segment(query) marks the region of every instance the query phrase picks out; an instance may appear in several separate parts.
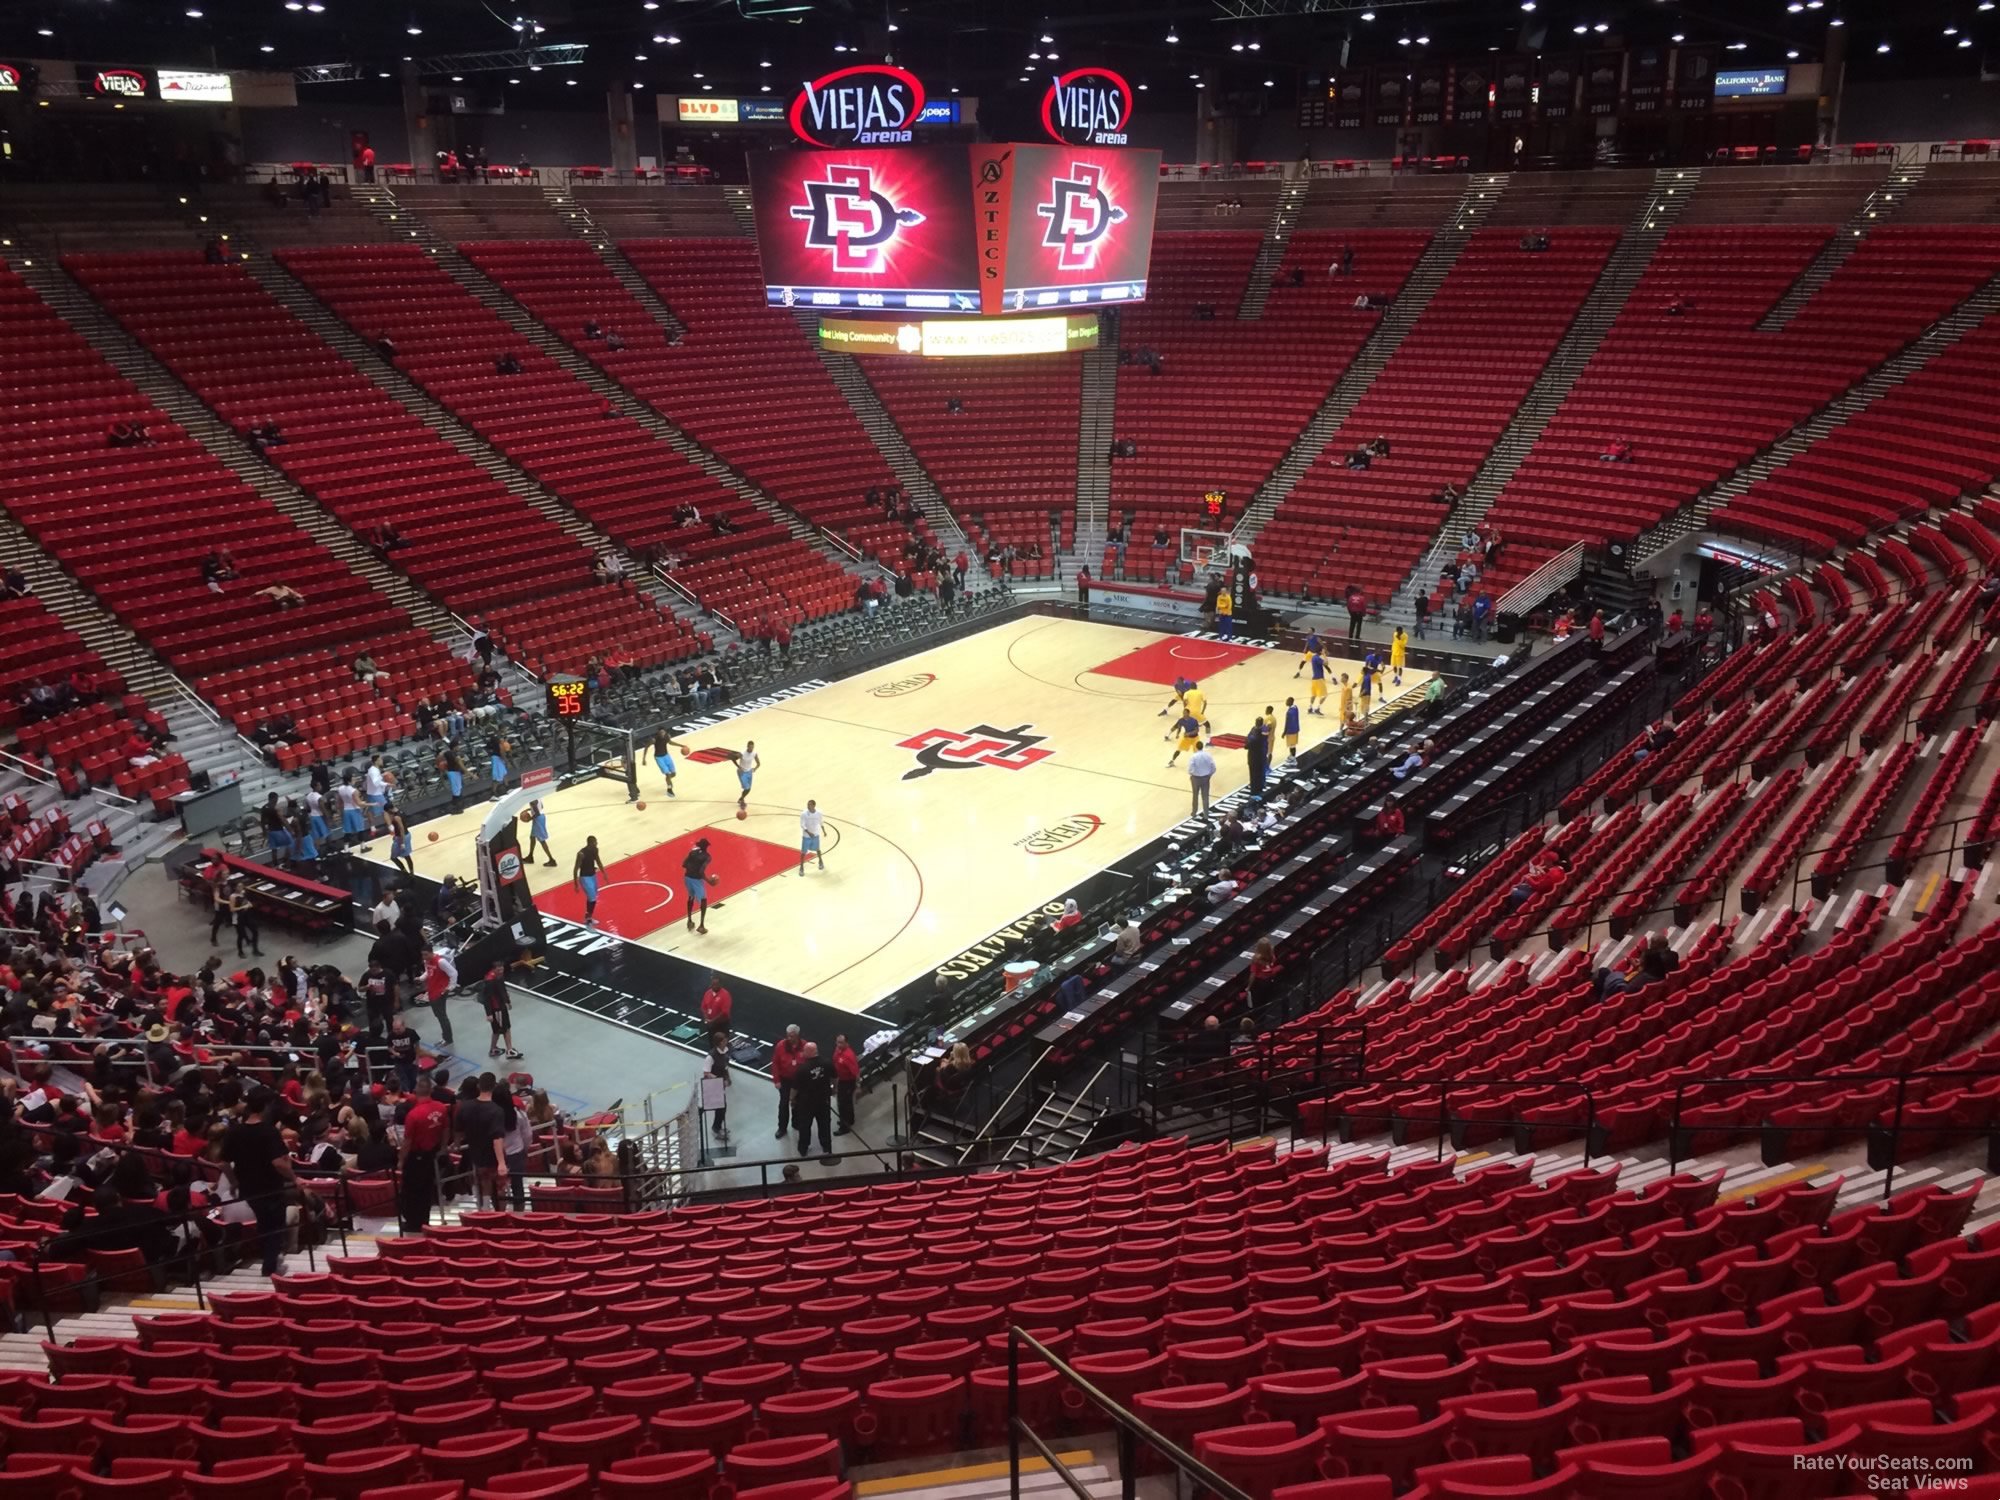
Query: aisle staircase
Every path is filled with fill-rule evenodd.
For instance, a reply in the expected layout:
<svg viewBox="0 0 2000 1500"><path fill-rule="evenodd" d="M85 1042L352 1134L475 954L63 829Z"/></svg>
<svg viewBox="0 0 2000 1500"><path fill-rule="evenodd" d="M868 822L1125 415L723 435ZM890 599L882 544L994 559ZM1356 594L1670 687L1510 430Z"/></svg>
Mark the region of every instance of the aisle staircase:
<svg viewBox="0 0 2000 1500"><path fill-rule="evenodd" d="M313 292L269 253L253 248L245 255L245 269L299 321L384 392L513 495L528 503L597 556L623 549L447 409L328 308ZM652 598L675 609L691 625L698 619L684 596L662 585L637 559L626 553L627 576L638 581Z"/></svg>
<svg viewBox="0 0 2000 1500"><path fill-rule="evenodd" d="M1101 556L1108 539L1111 464L1108 453L1115 434L1120 315L1117 309L1107 308L1100 312L1099 346L1082 353L1074 535L1076 555L1083 564Z"/></svg>
<svg viewBox="0 0 2000 1500"><path fill-rule="evenodd" d="M1627 552L1634 571L1645 570L1686 539L1706 529L1710 518L1758 482L1865 410L1951 348L2000 309L2000 275L1989 280L1909 344L1762 451L1639 537Z"/></svg>
<svg viewBox="0 0 2000 1500"><path fill-rule="evenodd" d="M1442 557L1484 515L1516 473L1597 352L1666 235L1699 186L1700 168L1656 170L1651 192L1626 227L1591 290L1522 403L1444 521L1434 541L1396 591L1383 613L1384 623L1415 627L1414 600L1418 580L1433 577Z"/></svg>
<svg viewBox="0 0 2000 1500"><path fill-rule="evenodd" d="M1505 174L1481 174L1471 177L1453 212L1433 235L1394 300L1271 475L1260 485L1233 529L1234 542L1251 542L1322 453L1429 303L1470 238L1483 223L1504 190Z"/></svg>
<svg viewBox="0 0 2000 1500"><path fill-rule="evenodd" d="M103 357L224 466L405 611L417 625L448 645L462 633L458 622L442 604L401 573L387 567L354 533L272 466L46 256L26 257L16 250L6 258L16 272Z"/></svg>
<svg viewBox="0 0 2000 1500"><path fill-rule="evenodd" d="M574 235L590 243L618 282L649 314L655 323L677 338L688 332L685 326L632 264L613 237L596 224L583 202L588 195L575 195L568 189L551 185L543 188L544 197Z"/></svg>
<svg viewBox="0 0 2000 1500"><path fill-rule="evenodd" d="M522 337L622 413L671 446L695 466L744 499L800 541L819 550L847 568L857 564L857 554L843 542L806 520L680 429L666 415L622 385L551 330L461 254L455 244L441 238L426 224L399 208L388 187L355 188L352 195L385 221L415 231L417 242L433 253L454 279Z"/></svg>
<svg viewBox="0 0 2000 1500"><path fill-rule="evenodd" d="M1299 221L1311 183L1308 177L1287 178L1275 200L1238 312L1239 320L1262 319L1272 282Z"/></svg>
<svg viewBox="0 0 2000 1500"><path fill-rule="evenodd" d="M170 668L39 546L32 536L11 517L0 513L0 565L15 568L27 577L36 599L93 649L104 662L119 673L129 691L145 694L155 707L163 708L174 681Z"/></svg>
<svg viewBox="0 0 2000 1500"><path fill-rule="evenodd" d="M931 526L948 555L962 547L971 553L971 543L929 474L915 454L853 356L825 348L818 336L818 313L799 308L794 312L812 349L894 475ZM968 584L977 588L978 569L968 574Z"/></svg>
<svg viewBox="0 0 2000 1500"><path fill-rule="evenodd" d="M1755 326L1761 331L1782 330L1850 257L1857 245L1884 222L1894 217L1927 171L1925 164L1894 168L1885 184L1872 193L1829 239L1784 294Z"/></svg>

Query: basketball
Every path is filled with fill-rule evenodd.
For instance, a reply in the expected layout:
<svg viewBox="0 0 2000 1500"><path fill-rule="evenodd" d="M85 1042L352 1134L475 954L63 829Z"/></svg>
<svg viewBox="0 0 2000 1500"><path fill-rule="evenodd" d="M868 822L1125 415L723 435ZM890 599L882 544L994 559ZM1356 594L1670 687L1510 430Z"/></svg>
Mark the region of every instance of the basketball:
<svg viewBox="0 0 2000 1500"><path fill-rule="evenodd" d="M520 822L524 824L531 823L533 818L532 810L523 810L520 816Z"/></svg>
<svg viewBox="0 0 2000 1500"><path fill-rule="evenodd" d="M745 820L748 816L747 807L739 806L736 811L735 815L738 820Z"/></svg>
<svg viewBox="0 0 2000 1500"><path fill-rule="evenodd" d="M720 882L720 877L718 873L712 871L706 875L706 882L711 890L719 886Z"/></svg>
<svg viewBox="0 0 2000 1500"><path fill-rule="evenodd" d="M430 842L434 842L438 841L439 835L436 831L431 831L428 836Z"/></svg>
<svg viewBox="0 0 2000 1500"><path fill-rule="evenodd" d="M636 802L636 810L643 811L646 809L647 805L646 801L641 800Z"/></svg>

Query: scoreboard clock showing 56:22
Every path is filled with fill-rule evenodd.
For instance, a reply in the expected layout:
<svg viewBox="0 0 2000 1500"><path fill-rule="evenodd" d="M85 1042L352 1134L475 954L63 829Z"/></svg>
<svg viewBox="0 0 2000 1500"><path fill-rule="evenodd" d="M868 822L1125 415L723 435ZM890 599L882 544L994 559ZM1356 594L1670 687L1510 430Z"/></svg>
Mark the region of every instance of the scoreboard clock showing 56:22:
<svg viewBox="0 0 2000 1500"><path fill-rule="evenodd" d="M588 715L590 703L590 685L586 679L554 679L546 683L548 715L558 719L581 719Z"/></svg>

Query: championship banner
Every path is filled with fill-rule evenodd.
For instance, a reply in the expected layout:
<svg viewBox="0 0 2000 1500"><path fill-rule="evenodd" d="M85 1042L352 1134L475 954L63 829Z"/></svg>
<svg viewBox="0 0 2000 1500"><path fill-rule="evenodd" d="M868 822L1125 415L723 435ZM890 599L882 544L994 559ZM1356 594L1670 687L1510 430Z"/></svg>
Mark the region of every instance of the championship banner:
<svg viewBox="0 0 2000 1500"><path fill-rule="evenodd" d="M1719 55L1718 49L1712 45L1683 47L1676 51L1673 72L1675 107L1682 111L1708 111L1712 104L1715 73Z"/></svg>
<svg viewBox="0 0 2000 1500"><path fill-rule="evenodd" d="M1331 86L1335 127L1342 129L1356 129L1364 127L1368 116L1367 74L1364 69L1344 70L1333 79Z"/></svg>
<svg viewBox="0 0 2000 1500"><path fill-rule="evenodd" d="M1626 108L1631 114L1657 113L1663 108L1668 77L1668 50L1661 46L1639 46L1631 49L1628 55L1626 87Z"/></svg>
<svg viewBox="0 0 2000 1500"><path fill-rule="evenodd" d="M1491 108L1490 90L1494 87L1491 71L1481 63L1461 63L1455 70L1450 118L1456 123L1484 123Z"/></svg>
<svg viewBox="0 0 2000 1500"><path fill-rule="evenodd" d="M1584 70L1583 107L1586 114L1595 117L1614 115L1618 112L1623 83L1625 56L1622 51L1600 50L1587 53Z"/></svg>
<svg viewBox="0 0 2000 1500"><path fill-rule="evenodd" d="M1449 117L1452 94L1452 69L1448 63L1422 63L1413 68L1410 83L1410 121L1416 125L1440 124Z"/></svg>
<svg viewBox="0 0 2000 1500"><path fill-rule="evenodd" d="M1407 95L1407 81L1402 70L1384 67L1372 72L1368 119L1376 126L1396 127L1404 124Z"/></svg>
<svg viewBox="0 0 2000 1500"><path fill-rule="evenodd" d="M1533 100L1533 59L1522 56L1510 56L1499 60L1496 67L1494 107L1496 120L1507 123L1523 122L1529 118Z"/></svg>
<svg viewBox="0 0 2000 1500"><path fill-rule="evenodd" d="M1536 111L1541 119L1554 121L1566 120L1573 116L1579 64L1574 54L1559 54L1542 58Z"/></svg>

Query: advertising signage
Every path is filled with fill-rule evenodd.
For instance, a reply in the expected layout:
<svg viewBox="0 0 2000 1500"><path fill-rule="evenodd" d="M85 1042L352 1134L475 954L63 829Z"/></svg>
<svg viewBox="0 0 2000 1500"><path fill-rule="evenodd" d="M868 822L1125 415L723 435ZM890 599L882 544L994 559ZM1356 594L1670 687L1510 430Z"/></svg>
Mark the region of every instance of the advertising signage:
<svg viewBox="0 0 2000 1500"><path fill-rule="evenodd" d="M148 100L155 97L151 77L147 72L134 68L79 63L76 68L79 84L97 97L120 101Z"/></svg>
<svg viewBox="0 0 2000 1500"><path fill-rule="evenodd" d="M739 101L733 98L684 97L677 99L677 113L679 120L685 123L706 123L731 124L740 122Z"/></svg>
<svg viewBox="0 0 2000 1500"><path fill-rule="evenodd" d="M842 69L804 84L788 113L793 134L806 144L826 148L898 144L908 144L913 127L921 121L926 101L924 85L907 69L885 64L864 64Z"/></svg>
<svg viewBox="0 0 2000 1500"><path fill-rule="evenodd" d="M18 65L7 63L0 63L0 93L10 93L19 92L23 86L24 78L24 70Z"/></svg>
<svg viewBox="0 0 2000 1500"><path fill-rule="evenodd" d="M1787 85L1787 68L1754 69L1718 70L1714 76L1714 97L1759 97L1784 95Z"/></svg>
<svg viewBox="0 0 2000 1500"><path fill-rule="evenodd" d="M935 358L1011 356L1070 352L1099 346L1099 322L1095 313L996 320L972 319L926 319L916 322L873 321L828 317L820 319L820 338L824 347L858 355L917 356Z"/></svg>
<svg viewBox="0 0 2000 1500"><path fill-rule="evenodd" d="M166 69L162 68L156 74L159 99L166 102L232 103L234 98L230 74L219 72L203 72Z"/></svg>
<svg viewBox="0 0 2000 1500"><path fill-rule="evenodd" d="M1119 74L1105 67L1082 67L1053 78L1041 105L1041 118L1048 136L1059 144L1078 146L1122 146L1128 144L1128 128L1134 107L1134 93L1128 82Z"/></svg>

